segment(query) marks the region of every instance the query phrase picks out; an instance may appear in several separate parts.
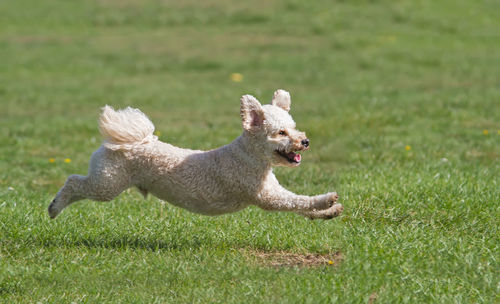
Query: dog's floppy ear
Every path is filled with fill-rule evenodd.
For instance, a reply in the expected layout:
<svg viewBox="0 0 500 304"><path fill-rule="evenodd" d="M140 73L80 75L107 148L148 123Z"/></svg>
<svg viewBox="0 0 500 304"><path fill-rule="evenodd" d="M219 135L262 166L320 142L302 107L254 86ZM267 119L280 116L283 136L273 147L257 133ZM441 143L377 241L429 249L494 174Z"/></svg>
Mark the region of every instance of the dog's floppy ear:
<svg viewBox="0 0 500 304"><path fill-rule="evenodd" d="M240 100L241 104L240 113L242 120L243 128L248 131L255 131L259 129L263 126L264 120L264 112L262 107L258 100L254 97L250 95L243 95Z"/></svg>
<svg viewBox="0 0 500 304"><path fill-rule="evenodd" d="M291 102L291 98L289 92L288 92L284 90L280 89L276 91L275 92L271 103L273 106L277 106L288 112L290 110Z"/></svg>

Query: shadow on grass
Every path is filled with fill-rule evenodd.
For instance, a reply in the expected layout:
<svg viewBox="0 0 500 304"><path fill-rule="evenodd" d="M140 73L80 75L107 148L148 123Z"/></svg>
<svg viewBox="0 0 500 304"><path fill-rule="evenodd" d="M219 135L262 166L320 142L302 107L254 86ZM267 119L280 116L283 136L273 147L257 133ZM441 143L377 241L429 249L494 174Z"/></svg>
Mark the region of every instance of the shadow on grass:
<svg viewBox="0 0 500 304"><path fill-rule="evenodd" d="M7 279L0 280L0 297L3 295L13 294L20 293L22 290L21 285L19 281L14 281L10 277L8 281Z"/></svg>
<svg viewBox="0 0 500 304"><path fill-rule="evenodd" d="M194 237L187 238L179 235L178 238L162 239L144 238L137 236L126 235L104 236L86 236L84 235L73 238L65 238L35 239L34 238L33 243L44 247L66 247L70 248L77 247L100 248L115 249L124 249L143 250L154 251L191 250L206 247L229 247L214 243L214 239L207 242L198 238Z"/></svg>
<svg viewBox="0 0 500 304"><path fill-rule="evenodd" d="M35 238L29 241L31 245L49 248L78 248L85 247L91 249L138 250L144 250L153 252L164 251L191 251L206 250L210 251L217 250L238 252L242 255L253 265L276 268L287 267L301 267L338 266L343 260L342 252L338 251L328 253L306 252L301 250L300 254L291 248L273 249L267 248L254 243L250 240L238 240L234 242L229 241L194 237L192 236L177 235L177 238L164 239L150 238L143 238L139 236L120 235L112 236L83 236L85 235L72 238L49 238L45 239Z"/></svg>

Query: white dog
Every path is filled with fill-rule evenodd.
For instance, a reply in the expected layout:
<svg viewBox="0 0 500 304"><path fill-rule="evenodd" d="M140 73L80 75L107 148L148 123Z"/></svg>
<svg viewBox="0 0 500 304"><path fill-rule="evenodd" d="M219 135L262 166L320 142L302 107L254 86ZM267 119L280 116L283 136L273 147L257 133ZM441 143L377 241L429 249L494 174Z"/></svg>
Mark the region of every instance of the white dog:
<svg viewBox="0 0 500 304"><path fill-rule="evenodd" d="M343 205L336 203L338 196L334 192L313 196L297 195L287 190L280 185L272 171L272 166L299 166L302 156L296 152L308 149L309 142L304 133L295 129L295 123L289 113L291 101L289 93L279 89L274 94L271 104L262 106L253 96L246 95L241 98L241 110L243 133L230 144L211 151L202 151L183 149L160 141L153 135L154 127L152 123L141 111L129 107L123 110L115 111L110 106L105 106L99 120L100 131L105 140L101 147L91 155L88 176L71 175L57 194L48 209L50 217L54 218L66 207L72 203L84 199L90 199L98 201L109 201L131 186L137 187L145 197L150 193L177 206L193 212L209 215L216 215L238 211L250 205L255 205L265 210L292 211L307 217L329 219L339 215L343 210Z"/></svg>

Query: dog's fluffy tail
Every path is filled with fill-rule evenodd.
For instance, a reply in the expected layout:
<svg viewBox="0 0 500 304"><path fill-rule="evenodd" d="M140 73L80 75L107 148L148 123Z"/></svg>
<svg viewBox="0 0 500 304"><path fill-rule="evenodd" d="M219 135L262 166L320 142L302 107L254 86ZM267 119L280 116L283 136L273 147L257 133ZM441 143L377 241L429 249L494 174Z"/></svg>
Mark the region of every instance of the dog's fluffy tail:
<svg viewBox="0 0 500 304"><path fill-rule="evenodd" d="M99 118L99 130L105 140L103 144L105 147L114 150L128 150L140 145L150 143L157 140L157 137L153 135L154 130L154 126L147 116L139 110L129 107L125 109L116 111L111 107L107 105L102 108L102 113Z"/></svg>

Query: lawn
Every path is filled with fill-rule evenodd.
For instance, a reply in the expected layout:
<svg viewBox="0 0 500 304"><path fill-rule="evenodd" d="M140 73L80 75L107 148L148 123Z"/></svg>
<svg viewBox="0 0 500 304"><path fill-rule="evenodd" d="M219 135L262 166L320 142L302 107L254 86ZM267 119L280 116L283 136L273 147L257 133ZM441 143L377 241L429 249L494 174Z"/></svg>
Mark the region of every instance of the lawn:
<svg viewBox="0 0 500 304"><path fill-rule="evenodd" d="M155 1L121 0L77 1L50 0L40 1L0 1L0 303L488 303L500 303L500 2L491 0L395 1ZM253 206L235 214L211 217L190 213L150 196L146 200L133 188L108 203L82 201L67 208L56 220L49 220L46 208L69 174L86 174L89 156L101 143L96 120L103 105L140 107L154 121L160 139L185 148L210 149L229 143L240 134L239 97L248 93L267 103L277 87L292 92L292 114L299 129L306 131L312 143L299 168L278 168L274 171L282 184L296 193L313 194L337 191L346 210L337 219L310 221L296 214L267 212Z"/></svg>

